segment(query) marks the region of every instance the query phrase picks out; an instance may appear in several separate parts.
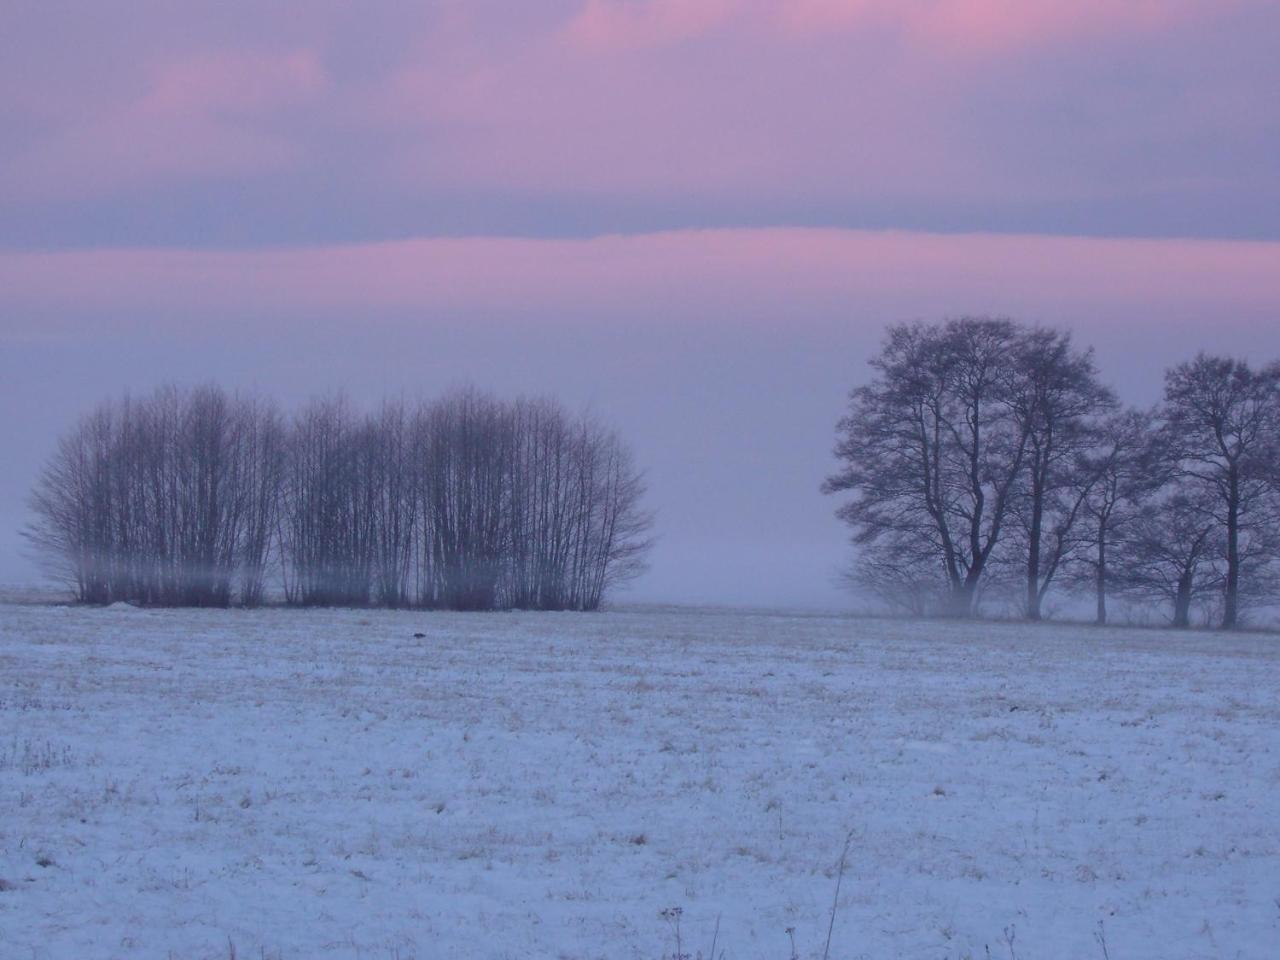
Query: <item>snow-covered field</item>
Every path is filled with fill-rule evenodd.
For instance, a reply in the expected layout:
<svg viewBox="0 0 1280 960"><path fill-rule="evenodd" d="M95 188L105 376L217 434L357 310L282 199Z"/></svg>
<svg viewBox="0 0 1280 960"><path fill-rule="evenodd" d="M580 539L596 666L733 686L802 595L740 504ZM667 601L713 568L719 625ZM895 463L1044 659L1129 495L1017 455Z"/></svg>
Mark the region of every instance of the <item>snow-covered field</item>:
<svg viewBox="0 0 1280 960"><path fill-rule="evenodd" d="M836 908L831 958L1075 958L1109 958L1280 957L1280 639L1273 636L845 619L706 611L639 610L590 615L524 614L471 615L337 611L149 611L7 604L0 619L0 958L136 958L251 958L669 957L677 950L669 908L679 907L682 950L708 953L718 920L717 957L789 959L822 957L845 836L852 835Z"/></svg>

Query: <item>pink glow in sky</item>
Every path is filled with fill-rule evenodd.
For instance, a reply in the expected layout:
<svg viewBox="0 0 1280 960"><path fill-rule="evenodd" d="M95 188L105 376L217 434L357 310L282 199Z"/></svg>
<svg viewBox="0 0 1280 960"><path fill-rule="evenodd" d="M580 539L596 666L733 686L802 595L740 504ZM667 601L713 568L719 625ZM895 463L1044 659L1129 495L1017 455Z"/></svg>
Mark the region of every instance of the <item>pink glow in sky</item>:
<svg viewBox="0 0 1280 960"><path fill-rule="evenodd" d="M260 328L263 314L271 316L271 331L282 334L347 324L357 314L366 330L521 324L570 330L603 326L695 327L752 333L782 320L827 331L858 315L871 324L960 312L1014 314L1033 320L1078 323L1088 330L1095 315L1150 331L1212 315L1214 330L1268 321L1280 299L1280 242L1118 239L1008 235L947 235L888 231L778 228L688 231L581 239L433 238L319 248L216 251L133 249L0 254L0 288L12 310L9 333L12 338L80 337L86 330L85 307L93 310L97 336L129 334L144 328L179 337L191 331L191 317L217 321L221 329Z"/></svg>
<svg viewBox="0 0 1280 960"><path fill-rule="evenodd" d="M152 1L78 8L74 18L59 4L30 4L11 11L0 39L0 201L15 209L0 240L19 246L162 239L167 243L306 243L438 233L591 233L705 226L813 225L1136 235L1276 236L1278 131L1274 119L1280 8L1263 0L545 0L529 3L426 3L168 4Z"/></svg>
<svg viewBox="0 0 1280 960"><path fill-rule="evenodd" d="M985 311L1069 326L1098 347L1101 365L1134 403L1154 400L1163 366L1201 348L1266 357L1280 353L1280 3L1248 0L556 0L402 3L109 1L9 5L0 34L0 402L32 413L0 423L11 466L0 478L0 580L29 574L14 537L25 493L55 434L103 394L210 377L295 400L337 386L366 401L391 390L428 393L468 380L503 393L553 393L617 421L649 466L661 533L652 575L637 588L643 598L826 604L841 602L829 575L845 555L844 534L816 487L828 468L833 422L887 322Z"/></svg>

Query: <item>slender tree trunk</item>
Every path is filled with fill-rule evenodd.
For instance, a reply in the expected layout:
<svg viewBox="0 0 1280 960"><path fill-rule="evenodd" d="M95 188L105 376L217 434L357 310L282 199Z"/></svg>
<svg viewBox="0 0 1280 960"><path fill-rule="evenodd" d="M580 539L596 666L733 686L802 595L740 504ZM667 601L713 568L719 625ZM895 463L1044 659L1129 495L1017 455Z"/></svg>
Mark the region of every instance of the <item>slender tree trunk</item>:
<svg viewBox="0 0 1280 960"><path fill-rule="evenodd" d="M1188 570L1179 578L1175 599L1173 626L1179 628L1187 628L1190 623L1190 608L1192 596L1192 573Z"/></svg>
<svg viewBox="0 0 1280 960"><path fill-rule="evenodd" d="M1042 620L1041 607L1040 574L1041 544L1043 517L1043 496L1037 490L1033 495L1032 514L1029 535L1027 575L1027 618L1033 621Z"/></svg>
<svg viewBox="0 0 1280 960"><path fill-rule="evenodd" d="M1097 546L1096 579L1095 583L1096 595L1096 624L1105 625L1107 621L1107 565L1106 542L1106 528L1104 523L1099 529Z"/></svg>
<svg viewBox="0 0 1280 960"><path fill-rule="evenodd" d="M1240 502L1238 473L1233 467L1229 480L1229 494L1227 516L1227 563L1223 627L1227 629L1234 629L1238 623L1238 606L1240 563L1239 550L1239 514Z"/></svg>

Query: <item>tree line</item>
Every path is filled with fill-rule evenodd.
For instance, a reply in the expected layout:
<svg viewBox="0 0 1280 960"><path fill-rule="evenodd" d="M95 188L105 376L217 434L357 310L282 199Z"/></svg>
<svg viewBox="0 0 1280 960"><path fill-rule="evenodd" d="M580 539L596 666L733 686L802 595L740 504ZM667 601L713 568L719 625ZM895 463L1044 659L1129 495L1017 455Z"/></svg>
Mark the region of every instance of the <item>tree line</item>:
<svg viewBox="0 0 1280 960"><path fill-rule="evenodd" d="M850 494L837 513L852 529L857 554L849 579L893 606L913 612L973 616L987 599L1014 597L1018 613L1041 620L1051 591L1088 592L1098 623L1106 623L1111 598L1160 606L1174 625L1187 627L1196 617L1231 629L1244 623L1248 609L1274 604L1280 595L1280 362L1256 368L1247 361L1201 354L1166 371L1163 401L1150 410L1125 409L1098 375L1092 349L1079 348L1066 331L1021 325L1008 319L971 318L890 326L869 382L855 389L837 429L839 469L823 485L828 494Z"/></svg>
<svg viewBox="0 0 1280 960"><path fill-rule="evenodd" d="M314 400L291 417L269 402L207 386L186 390L167 386L146 397L103 402L63 437L33 490L27 538L82 602L191 606L258 605L275 586L289 604L442 608L468 610L507 608L592 610L598 608L608 590L643 571L652 517L642 507L643 479L617 434L589 416L572 416L551 399L503 401L469 388L413 406L390 400L373 413L360 413L341 395Z"/></svg>

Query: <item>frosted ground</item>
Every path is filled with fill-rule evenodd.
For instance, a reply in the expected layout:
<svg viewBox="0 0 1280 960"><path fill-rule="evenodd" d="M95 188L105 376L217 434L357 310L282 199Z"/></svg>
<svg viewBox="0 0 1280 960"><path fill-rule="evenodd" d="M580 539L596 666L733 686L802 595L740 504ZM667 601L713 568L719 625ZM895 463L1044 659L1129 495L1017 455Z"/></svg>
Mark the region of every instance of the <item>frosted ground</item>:
<svg viewBox="0 0 1280 960"><path fill-rule="evenodd" d="M832 958L1074 958L1103 957L1100 933L1112 960L1280 957L1280 639L1273 636L871 620L658 609L583 615L286 611L149 611L5 604L0 619L0 958L84 958L249 958L670 957L677 948L664 908L680 907L683 950L707 952L719 917L718 956L783 960L822 956L844 837L853 831L832 935Z"/></svg>

